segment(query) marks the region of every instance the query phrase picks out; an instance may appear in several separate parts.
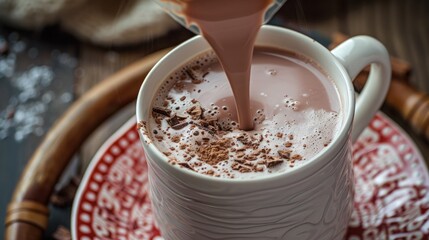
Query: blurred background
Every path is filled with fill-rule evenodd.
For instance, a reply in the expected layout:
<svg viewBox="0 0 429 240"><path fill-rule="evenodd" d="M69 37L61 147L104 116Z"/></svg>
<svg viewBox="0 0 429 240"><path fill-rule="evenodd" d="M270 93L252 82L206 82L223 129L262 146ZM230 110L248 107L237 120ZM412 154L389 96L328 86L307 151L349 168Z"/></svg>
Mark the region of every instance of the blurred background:
<svg viewBox="0 0 429 240"><path fill-rule="evenodd" d="M59 0L55 1L33 0L0 0L0 222L4 222L7 205L24 168L30 157L50 128L68 107L93 86L102 83L105 78L134 62L162 49L174 46L193 36L193 34L170 19L152 0ZM398 72L404 67L404 83L420 94L429 94L429 0L398 1L394 0L288 0L270 23L303 32L328 47L333 40L334 34L341 33L350 36L365 34L378 38L399 61ZM56 187L58 191L72 184L77 185L84 170L98 148L109 136L134 114L134 107L132 103L99 127L83 145ZM48 230L44 236L49 240L60 225L70 229L70 213L74 190L69 190L73 193L53 196ZM385 103L382 110L409 133L427 160L429 155L427 140L419 130L412 127L409 121L405 120L398 109ZM3 226L0 230L0 236L5 235Z"/></svg>

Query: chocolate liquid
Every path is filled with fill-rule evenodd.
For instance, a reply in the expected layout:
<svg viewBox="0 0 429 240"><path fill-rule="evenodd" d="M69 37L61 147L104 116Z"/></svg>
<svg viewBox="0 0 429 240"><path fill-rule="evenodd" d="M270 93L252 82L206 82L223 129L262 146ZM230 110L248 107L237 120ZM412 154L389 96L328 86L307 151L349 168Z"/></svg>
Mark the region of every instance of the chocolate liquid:
<svg viewBox="0 0 429 240"><path fill-rule="evenodd" d="M225 72L213 53L209 53L180 68L167 80L158 93L152 106L170 112L166 115L155 113L148 123L148 130L155 145L170 158L170 162L203 174L226 178L238 178L245 179L265 176L269 174L285 172L305 163L326 147L335 136L341 124L339 95L333 82L310 60L296 54L269 48L255 48L251 67L249 112L254 130L244 131L238 128L238 120L234 97Z"/></svg>
<svg viewBox="0 0 429 240"><path fill-rule="evenodd" d="M249 94L250 67L254 43L258 32L263 23L264 14L266 10L272 2L271 0L190 0L188 1L183 1L184 6L183 10L183 14L189 24L194 24L198 26L202 34L214 50L220 61L222 66L225 71L234 94L235 104L237 108L240 129L247 130L253 129L250 109Z"/></svg>

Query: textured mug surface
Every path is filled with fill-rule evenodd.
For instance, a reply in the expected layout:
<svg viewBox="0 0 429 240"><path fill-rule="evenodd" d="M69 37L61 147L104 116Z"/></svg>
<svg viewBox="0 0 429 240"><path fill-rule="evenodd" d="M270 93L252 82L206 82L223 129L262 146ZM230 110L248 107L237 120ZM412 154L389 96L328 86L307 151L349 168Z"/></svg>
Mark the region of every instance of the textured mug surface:
<svg viewBox="0 0 429 240"><path fill-rule="evenodd" d="M301 166L285 173L249 180L215 178L179 168L168 163L168 159L148 140L146 135L140 134L148 162L150 191L155 218L164 238L168 239L343 239L352 210L353 188L351 154L351 142L367 124L366 119L373 116L383 100L387 90L390 77L389 57L383 46L377 41L368 37L357 37L340 46L331 53L312 39L293 31L277 27L265 26L261 29L255 45L273 47L298 53L311 59L322 68L335 83L340 96L342 116L341 128L334 140L325 150ZM173 71L187 62L210 49L204 39L197 36L178 46L157 63L144 81L137 100L137 121L145 121L149 118L152 100L162 83ZM355 94L350 79L364 67L372 63L372 73L368 81L370 86L365 89L357 103L356 122L353 126L355 115Z"/></svg>

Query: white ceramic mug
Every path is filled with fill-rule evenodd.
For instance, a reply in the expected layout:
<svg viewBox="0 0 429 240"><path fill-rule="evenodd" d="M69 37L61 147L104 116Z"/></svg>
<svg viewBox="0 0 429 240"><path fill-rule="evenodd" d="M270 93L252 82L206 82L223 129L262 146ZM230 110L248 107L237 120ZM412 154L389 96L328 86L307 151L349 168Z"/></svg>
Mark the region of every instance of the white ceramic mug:
<svg viewBox="0 0 429 240"><path fill-rule="evenodd" d="M322 67L335 83L339 92L342 109L341 129L330 145L312 159L301 166L284 173L257 179L242 180L238 179L221 179L200 174L169 164L167 157L160 152L154 144L147 144L148 136L140 133L149 166L149 176L150 190L155 218L163 236L166 240L197 239L313 239L323 240L343 239L352 210L353 184L351 154L352 143L367 125L382 103L389 85L391 71L388 53L382 44L370 37L360 36L349 39L331 52L315 41L299 33L279 27L263 26L256 41L256 46L266 46L296 52L309 58ZM175 70L195 57L209 50L209 46L202 37L196 36L177 47L160 60L147 76L138 95L137 106L137 121L147 121L151 114L151 105L157 91L164 80ZM371 63L371 70L369 78L355 105L355 93L351 82L361 70Z"/></svg>

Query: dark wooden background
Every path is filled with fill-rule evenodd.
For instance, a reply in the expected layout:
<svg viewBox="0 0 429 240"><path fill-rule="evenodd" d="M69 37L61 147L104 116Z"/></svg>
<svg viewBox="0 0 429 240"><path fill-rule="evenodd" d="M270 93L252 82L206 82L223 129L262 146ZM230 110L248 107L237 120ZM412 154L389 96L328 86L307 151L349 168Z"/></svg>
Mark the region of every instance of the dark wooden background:
<svg viewBox="0 0 429 240"><path fill-rule="evenodd" d="M351 36L363 34L375 37L385 44L391 54L407 61L412 65L413 70L410 80L410 85L429 94L429 0L409 0L405 1L395 0L288 0L273 20L272 24L285 25L303 31L328 37L335 32L342 32ZM175 45L194 35L182 28L171 32L166 36L154 39L132 46L117 48L99 47L89 43L80 41L64 32L56 25L37 32L21 30L0 23L0 36L7 38L11 33L18 34L20 39L26 42L26 50L17 55L16 75L34 65L46 65L51 66L56 78L49 88L56 93L72 92L75 100L90 88L114 72L141 58L160 49ZM42 137L31 136L18 143L12 136L0 141L0 221L4 222L5 209L21 172L32 153L40 141ZM77 155L75 163L68 171L68 175L72 175L76 172L81 173L102 142L126 120L134 114L132 105L123 110L97 130ZM395 111L384 106L383 111L409 133L427 160L429 153L427 141L413 133L409 125L398 116ZM60 209L51 207L52 213L47 238L58 225L70 226L70 207ZM45 121L44 127L46 132L57 117L61 115L70 103L53 103L44 115ZM0 111L7 106L8 100L14 93L6 79L0 79ZM54 53L65 53L76 60L77 66L64 66L58 63ZM36 47L39 53L36 58L28 57L28 50ZM0 236L3 236L4 228L0 228Z"/></svg>

